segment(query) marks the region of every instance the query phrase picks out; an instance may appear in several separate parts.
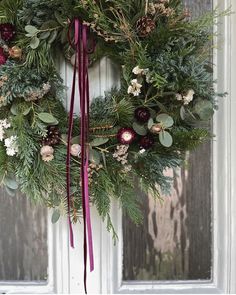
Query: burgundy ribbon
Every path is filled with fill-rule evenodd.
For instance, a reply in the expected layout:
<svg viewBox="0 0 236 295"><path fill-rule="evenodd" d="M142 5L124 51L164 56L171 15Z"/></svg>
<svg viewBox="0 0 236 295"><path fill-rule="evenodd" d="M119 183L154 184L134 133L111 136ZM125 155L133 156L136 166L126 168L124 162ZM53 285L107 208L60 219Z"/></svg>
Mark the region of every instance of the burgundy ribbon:
<svg viewBox="0 0 236 295"><path fill-rule="evenodd" d="M89 200L89 184L88 180L89 152L88 140L89 128L89 90L88 67L88 27L80 22L77 18L73 21L74 27L74 38L73 43L70 38L71 32L71 25L68 33L69 41L76 51L76 55L74 67L73 81L72 85L71 102L69 116L68 144L67 149L67 190L68 210L70 213L70 202L71 204L70 196L70 151L72 132L75 95L77 68L78 66L78 82L80 97L80 134L81 156L81 189L83 213L84 225L84 285L85 293L87 293L87 288L86 284L87 276L87 251L89 252L90 264L90 271L94 270L93 244L92 239L92 233ZM73 232L72 228L70 214L69 215L70 243L73 248L74 246Z"/></svg>

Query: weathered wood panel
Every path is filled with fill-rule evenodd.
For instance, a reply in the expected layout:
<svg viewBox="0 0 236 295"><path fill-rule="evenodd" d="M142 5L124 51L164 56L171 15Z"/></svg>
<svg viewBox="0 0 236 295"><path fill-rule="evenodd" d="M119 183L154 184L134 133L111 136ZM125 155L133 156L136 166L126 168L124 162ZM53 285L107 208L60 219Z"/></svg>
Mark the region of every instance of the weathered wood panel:
<svg viewBox="0 0 236 295"><path fill-rule="evenodd" d="M143 199L143 206L144 224L139 227L135 227L125 216L123 219L124 249L123 264L123 280L186 280L211 279L212 254L211 213L212 204L211 191L211 143L207 143L189 156L189 164L188 169L182 169L179 171L168 171L169 174L174 176L174 183L171 196L166 196L163 206L154 201L152 197L143 195L138 191L134 192ZM193 17L200 14L204 11L211 9L212 5L212 0L185 0L185 5L191 9Z"/></svg>
<svg viewBox="0 0 236 295"><path fill-rule="evenodd" d="M30 281L34 280L39 281L46 281L47 279L48 256L47 247L47 210L32 204L23 196L19 194L17 197L10 197L2 190L0 190L0 200L1 204L0 209L0 281L16 280L25 281Z"/></svg>

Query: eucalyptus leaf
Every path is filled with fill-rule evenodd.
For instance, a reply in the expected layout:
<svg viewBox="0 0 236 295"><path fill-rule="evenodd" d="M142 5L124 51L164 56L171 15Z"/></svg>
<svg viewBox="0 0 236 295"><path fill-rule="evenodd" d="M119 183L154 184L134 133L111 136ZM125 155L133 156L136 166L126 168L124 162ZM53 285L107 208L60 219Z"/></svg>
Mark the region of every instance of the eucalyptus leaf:
<svg viewBox="0 0 236 295"><path fill-rule="evenodd" d="M16 116L18 113L18 106L15 104L12 105L10 110L12 114Z"/></svg>
<svg viewBox="0 0 236 295"><path fill-rule="evenodd" d="M26 109L23 113L24 116L27 116L30 112L31 111L31 107L30 107Z"/></svg>
<svg viewBox="0 0 236 295"><path fill-rule="evenodd" d="M26 25L25 27L25 31L32 36L38 33L38 29L34 26L30 25Z"/></svg>
<svg viewBox="0 0 236 295"><path fill-rule="evenodd" d="M14 179L9 177L5 177L4 182L7 187L13 190L17 190L18 188L18 184L16 180Z"/></svg>
<svg viewBox="0 0 236 295"><path fill-rule="evenodd" d="M136 122L133 123L133 128L135 132L139 135L144 136L147 134L147 130L144 125L141 125Z"/></svg>
<svg viewBox="0 0 236 295"><path fill-rule="evenodd" d="M51 222L54 224L59 220L60 216L60 211L57 209L55 209L53 213L51 218Z"/></svg>
<svg viewBox="0 0 236 295"><path fill-rule="evenodd" d="M151 129L154 124L154 121L151 117L148 122L148 128Z"/></svg>
<svg viewBox="0 0 236 295"><path fill-rule="evenodd" d="M210 120L214 113L213 106L213 105L210 101L206 100L198 100L196 104L194 106L194 112L199 116L201 120L205 121Z"/></svg>
<svg viewBox="0 0 236 295"><path fill-rule="evenodd" d="M163 146L168 147L172 146L173 142L173 139L170 133L166 131L161 131L159 134L159 138L160 142Z"/></svg>
<svg viewBox="0 0 236 295"><path fill-rule="evenodd" d="M103 162L105 169L107 169L106 158L106 156L104 152L101 152Z"/></svg>
<svg viewBox="0 0 236 295"><path fill-rule="evenodd" d="M66 145L68 137L68 135L66 134L62 134L61 137L61 139L64 145L65 144Z"/></svg>
<svg viewBox="0 0 236 295"><path fill-rule="evenodd" d="M174 122L173 118L167 114L161 114L157 116L156 119L159 122L163 124L165 128L169 128L173 126Z"/></svg>
<svg viewBox="0 0 236 295"><path fill-rule="evenodd" d="M40 42L40 39L39 38L35 36L35 37L32 38L30 43L30 47L33 49L35 49L39 46Z"/></svg>
<svg viewBox="0 0 236 295"><path fill-rule="evenodd" d="M57 30L55 30L51 32L50 37L48 40L48 44L52 44L55 40L58 34Z"/></svg>
<svg viewBox="0 0 236 295"><path fill-rule="evenodd" d="M71 144L80 144L80 136L75 136L77 137L73 137L71 141ZM67 139L66 138L66 140L67 140Z"/></svg>
<svg viewBox="0 0 236 295"><path fill-rule="evenodd" d="M90 145L93 147L101 146L102 145L108 142L109 140L109 138L95 138L91 143L90 141Z"/></svg>
<svg viewBox="0 0 236 295"><path fill-rule="evenodd" d="M56 118L51 114L49 113L43 112L38 114L38 118L43 122L47 124L56 125L58 124L58 122Z"/></svg>
<svg viewBox="0 0 236 295"><path fill-rule="evenodd" d="M98 165L99 164L100 164L101 159L101 155L98 151L94 149L90 149L89 156L90 161Z"/></svg>
<svg viewBox="0 0 236 295"><path fill-rule="evenodd" d="M43 40L47 39L50 35L50 33L51 32L48 31L40 33L39 38L39 39Z"/></svg>
<svg viewBox="0 0 236 295"><path fill-rule="evenodd" d="M186 112L184 106L181 106L180 111L180 116L182 120L185 120L186 116Z"/></svg>

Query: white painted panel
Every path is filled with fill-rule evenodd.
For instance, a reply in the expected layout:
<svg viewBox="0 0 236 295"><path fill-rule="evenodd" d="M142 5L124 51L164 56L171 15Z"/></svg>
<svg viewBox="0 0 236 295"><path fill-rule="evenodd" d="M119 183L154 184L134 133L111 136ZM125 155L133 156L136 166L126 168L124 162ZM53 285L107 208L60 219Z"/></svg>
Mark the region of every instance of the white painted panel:
<svg viewBox="0 0 236 295"><path fill-rule="evenodd" d="M105 235L107 236L105 225L101 221L97 213L95 208L91 208L92 227L94 247L95 267L94 272L90 273L88 268L87 288L89 293L100 293L100 291L103 287L104 282L102 276L104 264L103 257L107 257L106 252L104 253L104 248L100 246L102 242L101 239ZM68 292L74 294L83 293L83 223L81 220L81 224L74 225L75 249L68 247L68 269L64 271L64 276L69 278L68 287ZM115 85L119 84L119 71L104 57L100 62L98 62L89 70L90 92L90 96L91 100L98 96L104 95L104 91L110 90ZM71 88L73 75L73 67L69 64L62 61L60 65L60 71L65 84L68 88L67 93L67 98L65 104L68 110L69 109ZM78 92L76 92L75 111L78 115L79 109L79 97ZM67 220L64 219L61 223L61 231L68 231ZM66 289L59 285L58 289L65 293ZM68 234L64 234L64 239L68 239ZM60 278L60 270L56 272ZM65 245L68 245L68 241L64 241ZM62 252L66 250L61 249Z"/></svg>

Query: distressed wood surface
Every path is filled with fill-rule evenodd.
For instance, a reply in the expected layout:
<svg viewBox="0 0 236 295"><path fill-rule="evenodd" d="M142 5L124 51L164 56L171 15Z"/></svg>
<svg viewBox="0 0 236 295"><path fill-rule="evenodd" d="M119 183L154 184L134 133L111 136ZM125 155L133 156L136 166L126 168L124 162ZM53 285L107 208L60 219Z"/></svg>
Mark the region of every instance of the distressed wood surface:
<svg viewBox="0 0 236 295"><path fill-rule="evenodd" d="M4 190L0 190L0 200L1 204L0 209L0 281L18 280L23 281L46 281L47 279L48 256L47 249L47 210L39 206L32 204L23 196L19 194L17 197L11 197L6 194Z"/></svg>
<svg viewBox="0 0 236 295"><path fill-rule="evenodd" d="M207 143L189 155L189 165L187 169L183 169L174 172L169 170L168 175L174 177L174 181L172 195L164 197L164 204L162 205L157 201L153 200L152 196L145 196L138 191L134 192L143 200L143 205L144 225L136 228L127 217L123 217L124 248L123 253L123 280L196 280L201 279L206 280L211 278L212 251L211 218L212 199L211 194L211 143ZM198 15L212 7L212 0L187 0L183 2L192 12L193 17Z"/></svg>

